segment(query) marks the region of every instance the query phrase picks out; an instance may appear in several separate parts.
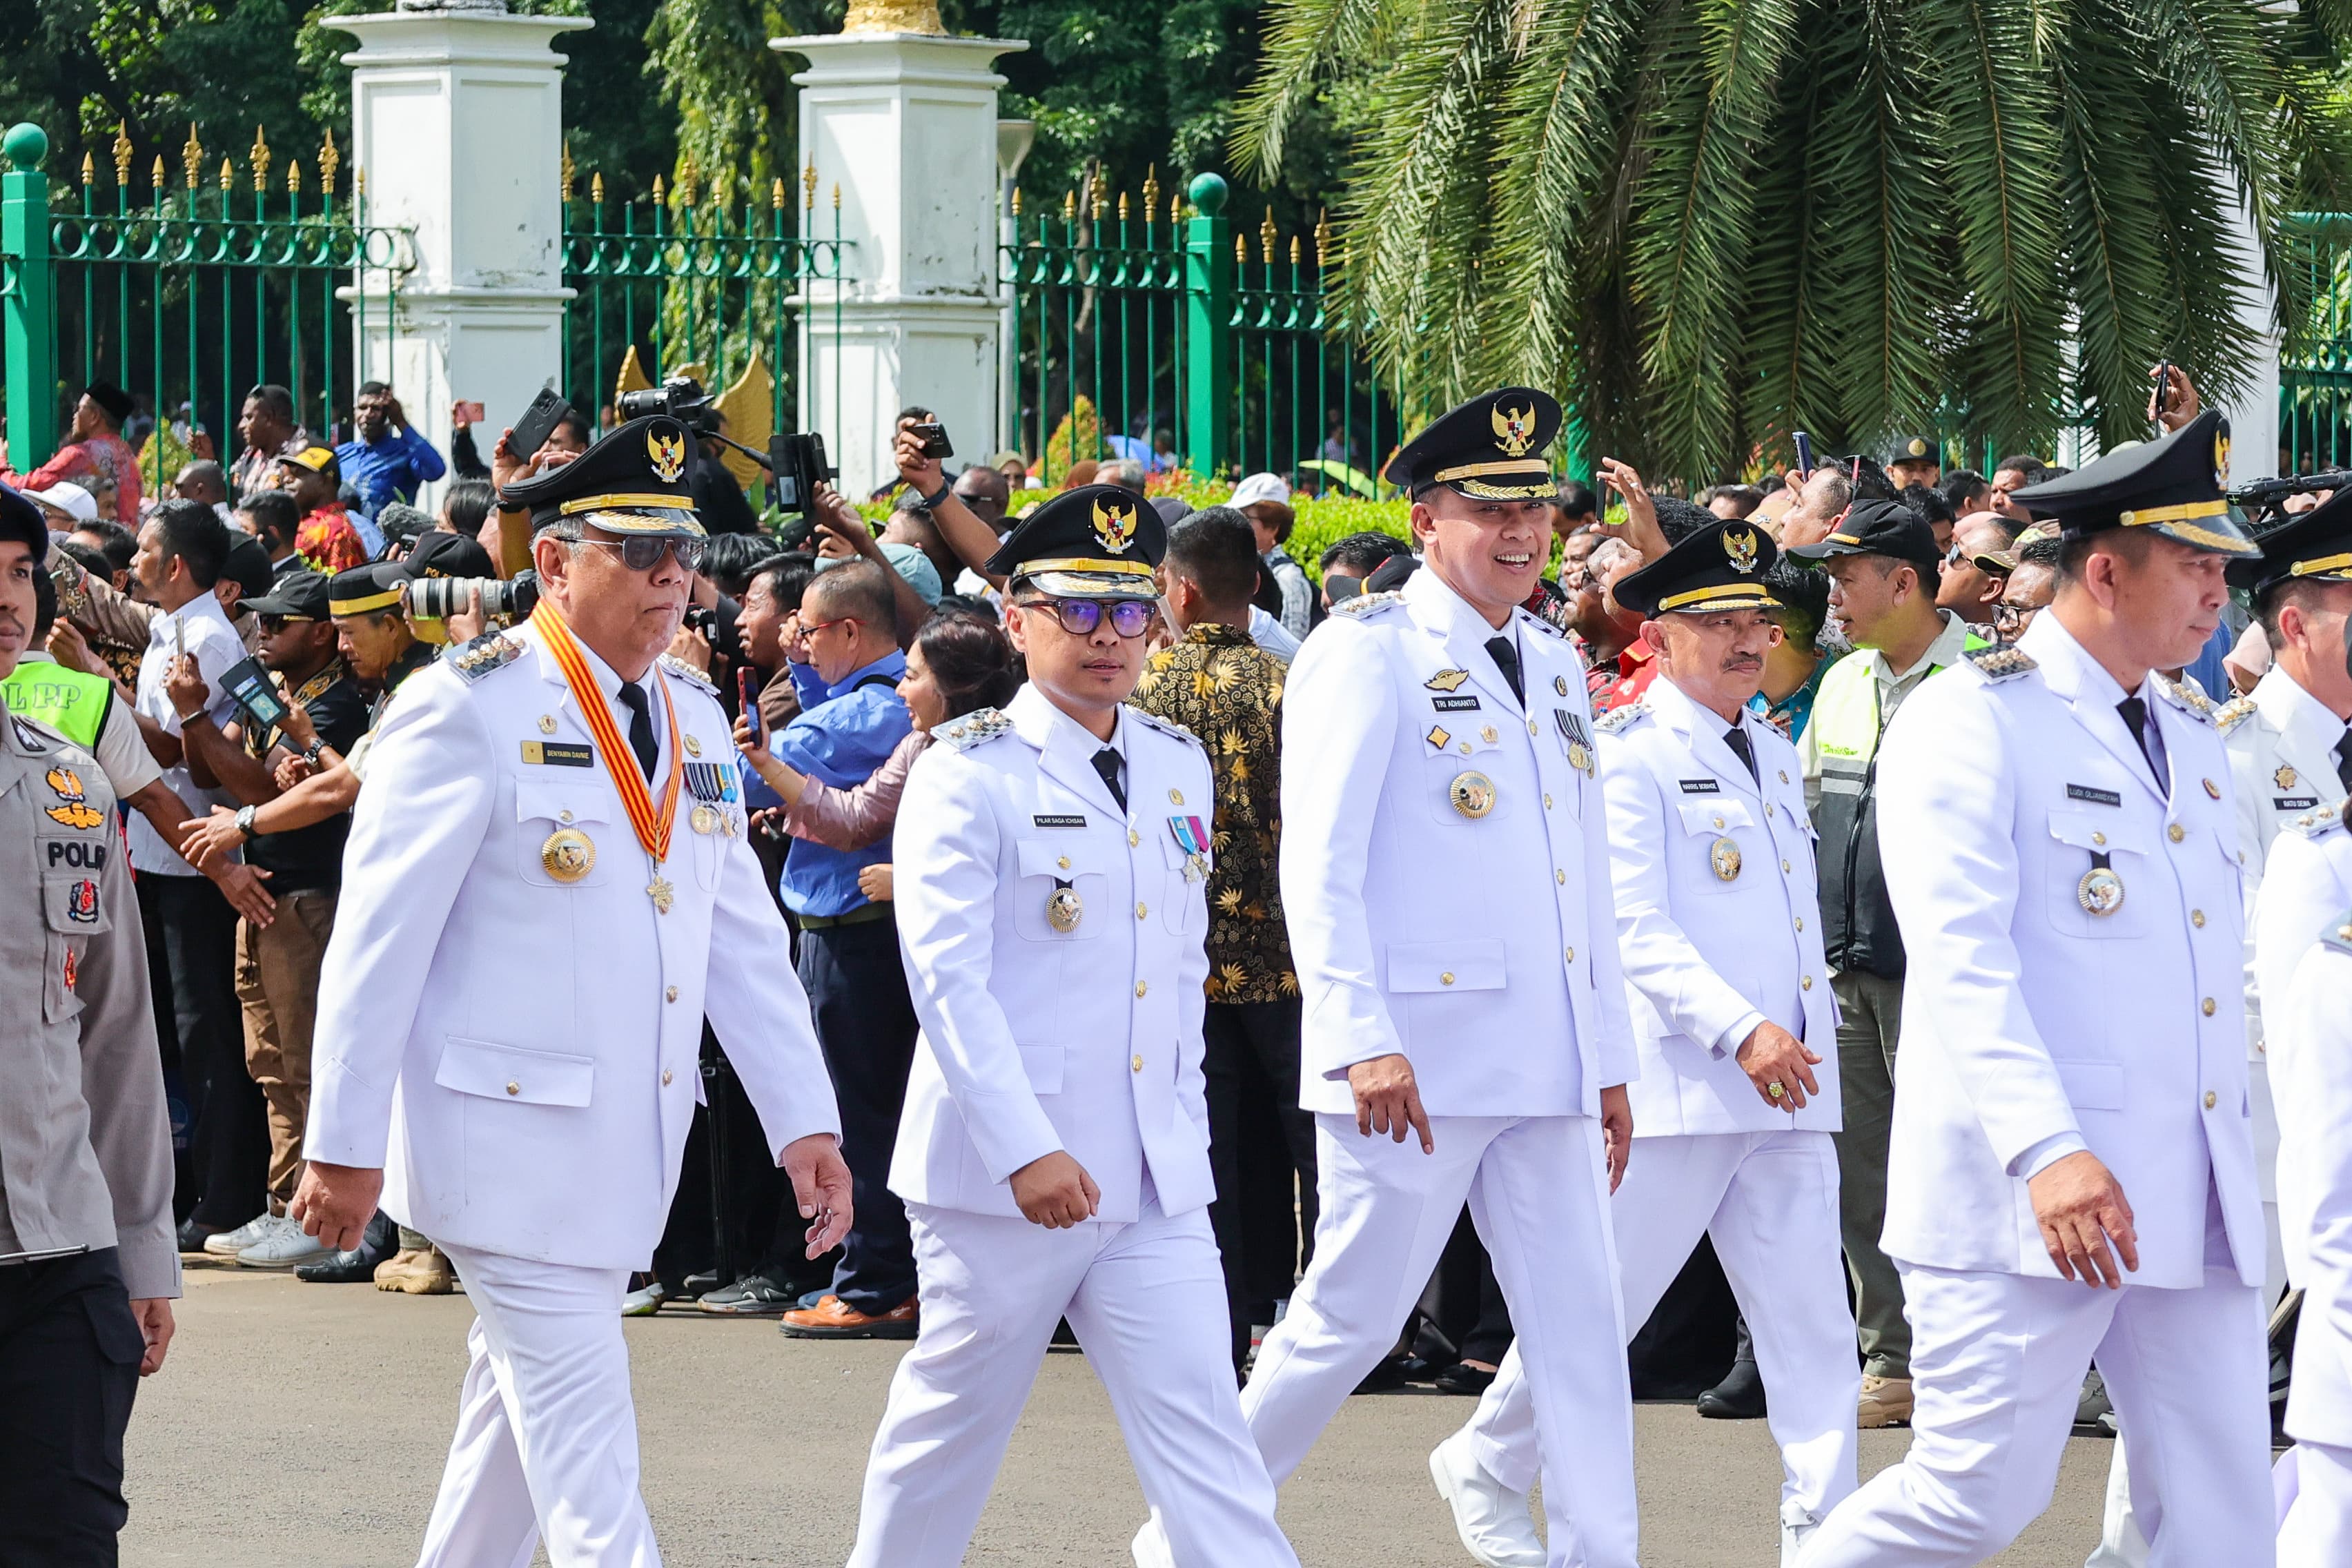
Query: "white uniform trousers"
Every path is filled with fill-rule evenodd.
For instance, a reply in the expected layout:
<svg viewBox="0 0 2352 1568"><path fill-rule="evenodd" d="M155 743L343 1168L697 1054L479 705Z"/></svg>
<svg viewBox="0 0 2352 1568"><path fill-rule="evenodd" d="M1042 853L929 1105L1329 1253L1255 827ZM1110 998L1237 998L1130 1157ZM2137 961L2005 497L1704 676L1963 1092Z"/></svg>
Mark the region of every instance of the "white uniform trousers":
<svg viewBox="0 0 2352 1568"><path fill-rule="evenodd" d="M1879 1473L1833 1511L1798 1560L1801 1568L1923 1568L1979 1563L2000 1552L2049 1504L2085 1371L2095 1353L2118 1414L2134 1435L2131 1461L2138 1516L2149 1537L2154 1568L2269 1568L2274 1509L2270 1483L2266 1357L2259 1289L2240 1285L2234 1268L2210 1268L2202 1289L2096 1288L2055 1279L1899 1265L1913 1335L1913 1439L1903 1461Z"/></svg>
<svg viewBox="0 0 2352 1568"><path fill-rule="evenodd" d="M919 1284L919 1337L898 1365L868 1459L851 1568L946 1568L961 1561L1058 1321L1066 1316L1110 1399L1145 1497L1168 1531L1175 1562L1183 1568L1296 1568L1297 1558L1275 1521L1275 1490L1242 1423L1231 1360L1223 1275L1205 1207L1164 1215L1148 1188L1139 1218L1131 1224L1095 1221L1055 1231L1024 1219L908 1204Z"/></svg>
<svg viewBox="0 0 2352 1568"><path fill-rule="evenodd" d="M1534 1400L1553 1568L1633 1568L1637 1537L1630 1392L1600 1122L1592 1117L1431 1117L1435 1153L1423 1154L1417 1137L1361 1136L1351 1116L1317 1115L1319 1211L1313 1259L1283 1319L1264 1339L1241 1405L1276 1484L1288 1478L1358 1383L1391 1348L1467 1201L1509 1308Z"/></svg>
<svg viewBox="0 0 2352 1568"><path fill-rule="evenodd" d="M1831 1133L1785 1129L1780 1131L1637 1137L1625 1177L1612 1203L1626 1326L1638 1332L1705 1233L1710 1237L1748 1326L1769 1399L1769 1424L1783 1457L1782 1521L1819 1520L1856 1488L1856 1407L1861 1382L1840 1240L1838 1169ZM1517 1492L1530 1491L1538 1473L1538 1441L1522 1361L1515 1343L1468 1426L1473 1455L1488 1473Z"/></svg>
<svg viewBox="0 0 2352 1568"><path fill-rule="evenodd" d="M458 1423L425 1534L418 1568L528 1568L542 1537L553 1568L658 1568L660 1558L639 1489L639 1451L620 1311L629 1273L532 1261L444 1243L478 1314L467 1337L471 1359L463 1386Z"/></svg>
<svg viewBox="0 0 2352 1568"><path fill-rule="evenodd" d="M2277 1568L2341 1568L2352 1560L2352 1448L2299 1441L2288 1453L2293 1465L2294 1495L2280 1523L2276 1544Z"/></svg>

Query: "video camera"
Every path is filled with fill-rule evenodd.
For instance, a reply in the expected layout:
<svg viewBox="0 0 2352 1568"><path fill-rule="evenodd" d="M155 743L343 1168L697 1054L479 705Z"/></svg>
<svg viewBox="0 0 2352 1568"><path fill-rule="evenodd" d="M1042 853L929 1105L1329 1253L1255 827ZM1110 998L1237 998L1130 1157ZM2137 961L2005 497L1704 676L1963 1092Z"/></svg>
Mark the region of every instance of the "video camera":
<svg viewBox="0 0 2352 1568"><path fill-rule="evenodd" d="M704 388L691 377L681 375L670 377L661 386L619 393L614 405L622 421L664 414L677 419L698 436L716 435L719 421L719 411Z"/></svg>
<svg viewBox="0 0 2352 1568"><path fill-rule="evenodd" d="M528 618L539 602L540 584L535 571L526 571L510 579L486 578L419 577L410 581L407 592L407 616L412 621L445 621L450 614L465 612L471 594L478 590L480 612L488 618L513 622Z"/></svg>
<svg viewBox="0 0 2352 1568"><path fill-rule="evenodd" d="M805 517L813 505L814 485L835 479L838 471L830 465L822 436L814 432L775 435L765 454L727 436L719 428L719 413L709 394L694 378L681 375L669 378L661 386L622 393L616 400L616 411L624 420L665 414L680 421L699 438L714 439L752 459L772 475L773 501L784 513Z"/></svg>

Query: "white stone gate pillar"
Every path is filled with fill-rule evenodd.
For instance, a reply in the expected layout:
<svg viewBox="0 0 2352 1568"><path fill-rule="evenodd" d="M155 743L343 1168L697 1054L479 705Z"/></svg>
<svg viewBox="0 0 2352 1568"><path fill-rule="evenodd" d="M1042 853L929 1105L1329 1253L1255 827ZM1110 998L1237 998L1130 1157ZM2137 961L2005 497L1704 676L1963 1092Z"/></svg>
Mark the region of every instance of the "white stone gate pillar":
<svg viewBox="0 0 2352 1568"><path fill-rule="evenodd" d="M561 375L565 289L562 282L562 58L549 47L556 35L593 26L588 17L509 16L499 0L467 7L425 7L325 18L325 25L357 36L361 47L342 58L353 68L353 165L364 177L365 221L413 231L417 267L401 281L394 312L384 310L383 274L367 278L366 318L356 352L362 377L389 382L417 429L447 456L453 399L482 401L488 430L477 437L485 461L499 428L517 420L539 390Z"/></svg>
<svg viewBox="0 0 2352 1568"><path fill-rule="evenodd" d="M833 284L818 280L805 289L800 389L801 427L824 433L845 494L860 498L894 476L888 453L897 413L910 404L935 409L957 447L952 468L986 460L1000 424L997 353L1000 330L996 206L998 56L1029 47L1024 41L945 37L932 8L854 5L843 35L772 39L770 47L807 58L811 68L797 74L801 157L816 170L817 233L830 233L822 207L839 185L845 281L836 327Z"/></svg>

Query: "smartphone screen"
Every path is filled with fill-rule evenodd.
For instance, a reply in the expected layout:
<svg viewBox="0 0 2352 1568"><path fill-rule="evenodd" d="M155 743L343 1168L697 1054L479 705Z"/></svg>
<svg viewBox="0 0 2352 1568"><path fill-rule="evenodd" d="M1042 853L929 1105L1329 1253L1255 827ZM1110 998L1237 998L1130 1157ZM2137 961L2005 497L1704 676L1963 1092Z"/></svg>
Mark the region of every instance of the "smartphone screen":
<svg viewBox="0 0 2352 1568"><path fill-rule="evenodd" d="M741 714L749 721L751 736L755 744L764 744L763 719L758 705L758 683L755 672L749 668L740 668L737 671Z"/></svg>

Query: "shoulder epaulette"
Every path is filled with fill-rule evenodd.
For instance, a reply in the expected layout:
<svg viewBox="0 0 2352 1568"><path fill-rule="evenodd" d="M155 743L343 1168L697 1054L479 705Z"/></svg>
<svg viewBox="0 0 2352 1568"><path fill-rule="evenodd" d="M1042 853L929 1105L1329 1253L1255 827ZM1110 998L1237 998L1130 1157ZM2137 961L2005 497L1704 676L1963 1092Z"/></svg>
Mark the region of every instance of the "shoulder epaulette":
<svg viewBox="0 0 2352 1568"><path fill-rule="evenodd" d="M1203 745L1198 736L1186 726L1129 704L1127 710L1132 718L1150 728L1196 746Z"/></svg>
<svg viewBox="0 0 2352 1568"><path fill-rule="evenodd" d="M16 738L21 748L29 754L44 754L53 748L51 743L64 739L52 731L18 715L11 714L10 718Z"/></svg>
<svg viewBox="0 0 2352 1568"><path fill-rule="evenodd" d="M2319 934L2318 942L2339 952L2352 955L2352 910L2347 910L2330 921Z"/></svg>
<svg viewBox="0 0 2352 1568"><path fill-rule="evenodd" d="M2258 710L2258 705L2249 696L2239 696L2213 710L2212 721L2221 733L2226 735Z"/></svg>
<svg viewBox="0 0 2352 1568"><path fill-rule="evenodd" d="M666 653L658 657L657 662L664 670L672 675L715 695L716 688L707 675L672 655Z"/></svg>
<svg viewBox="0 0 2352 1568"><path fill-rule="evenodd" d="M2315 838L2347 825L2346 808L2352 801L2340 800L2300 815L2294 820L2293 826L2306 836Z"/></svg>
<svg viewBox="0 0 2352 1568"><path fill-rule="evenodd" d="M1013 721L996 708L982 708L932 731L935 740L960 752L1013 731Z"/></svg>
<svg viewBox="0 0 2352 1568"><path fill-rule="evenodd" d="M1999 647L1966 650L1963 657L1988 682L2002 681L2021 676L2037 668L2036 660L2014 647Z"/></svg>
<svg viewBox="0 0 2352 1568"><path fill-rule="evenodd" d="M1518 611L1520 624L1560 640L1566 640L1568 633L1543 616L1528 610L1523 605Z"/></svg>
<svg viewBox="0 0 2352 1568"><path fill-rule="evenodd" d="M1331 614L1353 619L1365 619L1404 602L1402 591L1385 591L1377 593L1362 594L1342 600L1334 605Z"/></svg>
<svg viewBox="0 0 2352 1568"><path fill-rule="evenodd" d="M1638 700L1610 709L1594 722L1597 731L1607 734L1615 734L1632 726L1651 712L1645 702Z"/></svg>
<svg viewBox="0 0 2352 1568"><path fill-rule="evenodd" d="M2186 678L2177 681L2158 677L2160 689L2186 711L2201 721L2212 723L2215 706L2204 693Z"/></svg>
<svg viewBox="0 0 2352 1568"><path fill-rule="evenodd" d="M502 633L487 633L448 649L442 657L458 674L470 683L479 680L494 670L509 664L520 657L524 646Z"/></svg>

